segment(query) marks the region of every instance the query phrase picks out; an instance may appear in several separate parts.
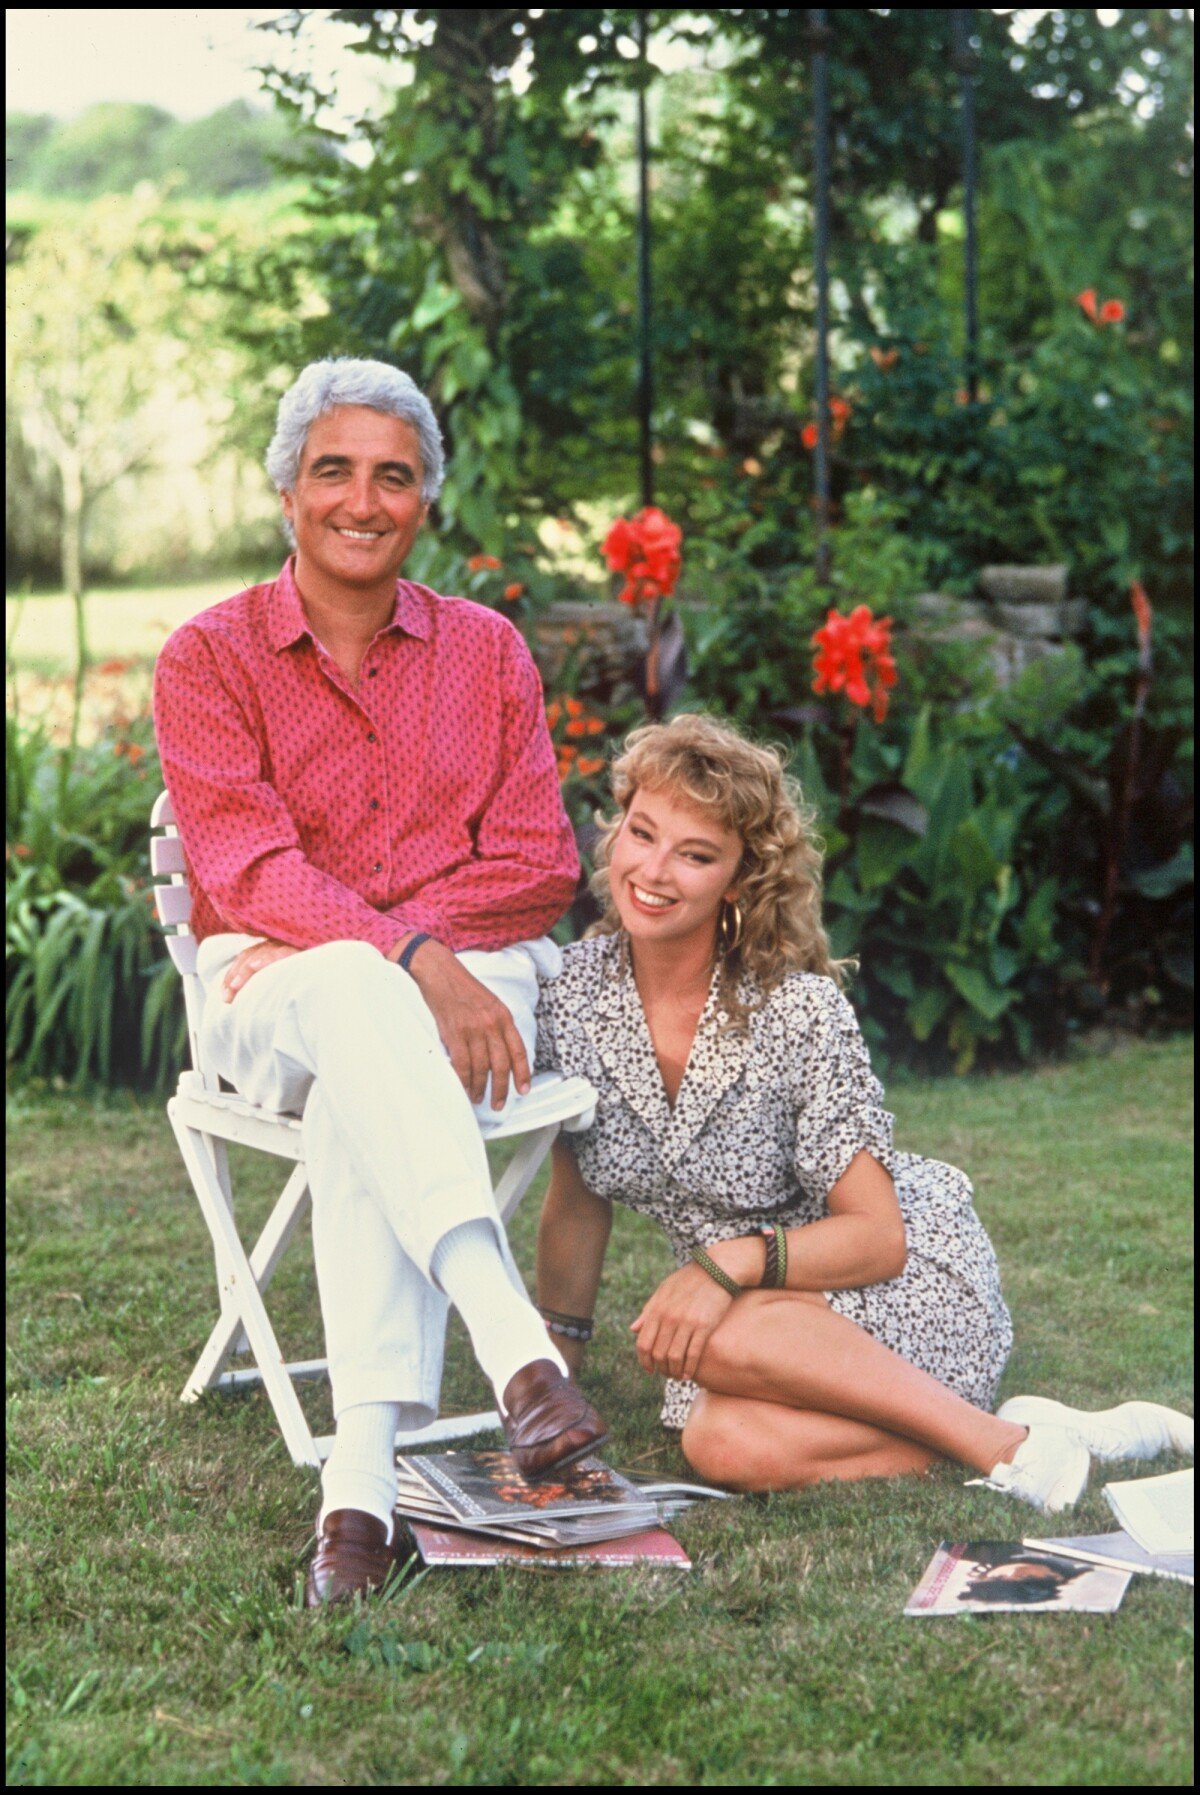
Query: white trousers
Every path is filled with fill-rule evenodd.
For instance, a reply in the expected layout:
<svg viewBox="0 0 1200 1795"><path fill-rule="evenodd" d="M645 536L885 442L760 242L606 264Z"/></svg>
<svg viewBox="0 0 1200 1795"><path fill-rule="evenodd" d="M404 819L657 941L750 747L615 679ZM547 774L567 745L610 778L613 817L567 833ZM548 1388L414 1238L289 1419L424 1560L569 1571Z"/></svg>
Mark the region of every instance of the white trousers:
<svg viewBox="0 0 1200 1795"><path fill-rule="evenodd" d="M197 969L206 994L200 1041L206 1061L248 1099L275 1112L302 1114L304 1152L313 1201L313 1245L335 1415L355 1404L384 1401L402 1404L401 1429L418 1428L437 1417L448 1301L429 1279L430 1256L439 1240L460 1223L485 1218L493 1223L509 1276L523 1288L498 1215L476 1114L491 1115L490 1086L476 1112L453 1069L414 979L363 942L335 942L296 953L257 972L229 1004L222 994L222 975L234 956L258 938L224 933L200 944ZM538 971L556 972L560 951L548 937L495 952L463 952L459 962L509 1008L533 1065Z"/></svg>

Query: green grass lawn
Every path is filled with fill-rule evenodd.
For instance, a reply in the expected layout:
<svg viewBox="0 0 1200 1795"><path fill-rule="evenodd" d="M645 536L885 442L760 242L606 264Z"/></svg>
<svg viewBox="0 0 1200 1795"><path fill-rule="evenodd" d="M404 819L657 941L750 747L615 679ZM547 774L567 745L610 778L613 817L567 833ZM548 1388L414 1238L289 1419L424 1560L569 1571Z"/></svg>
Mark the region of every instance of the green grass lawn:
<svg viewBox="0 0 1200 1795"><path fill-rule="evenodd" d="M177 1396L212 1319L215 1285L208 1239L159 1108L24 1096L11 1114L9 1212L9 1779L16 1784L947 1785L1190 1784L1192 1592L1179 1584L1136 1578L1116 1616L996 1615L905 1621L900 1610L940 1538L1018 1538L1040 1519L945 1467L929 1478L714 1504L673 1524L696 1563L692 1573L449 1570L411 1577L391 1603L313 1616L298 1605L317 1485L290 1465L262 1394L183 1407ZM1032 1389L1098 1406L1135 1393L1191 1408L1190 1237L1192 1049L1172 1040L1001 1079L896 1084L899 1144L967 1167L1000 1257L1017 1338L1003 1393ZM587 1383L613 1427L612 1463L683 1470L676 1446L657 1429L658 1388L637 1369L626 1326L670 1258L652 1226L624 1212L617 1217ZM315 1345L316 1305L302 1251L274 1287L284 1349L301 1357ZM445 1393L449 1404L483 1406L491 1400L456 1332ZM1043 1530L1101 1531L1112 1522L1095 1472L1081 1508ZM244 1162L248 1227L273 1195L267 1163ZM513 1229L519 1259L531 1264L536 1193Z"/></svg>

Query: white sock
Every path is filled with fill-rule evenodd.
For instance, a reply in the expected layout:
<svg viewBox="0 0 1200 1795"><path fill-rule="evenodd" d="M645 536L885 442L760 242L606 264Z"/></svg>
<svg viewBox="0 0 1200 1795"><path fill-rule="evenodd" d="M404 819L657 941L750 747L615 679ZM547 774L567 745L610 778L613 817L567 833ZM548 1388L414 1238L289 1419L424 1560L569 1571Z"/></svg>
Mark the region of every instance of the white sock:
<svg viewBox="0 0 1200 1795"><path fill-rule="evenodd" d="M335 1443L322 1472L323 1498L320 1519L341 1508L355 1509L375 1516L389 1528L389 1544L393 1533L393 1516L397 1495L394 1442L400 1420L401 1404L384 1402L355 1405L342 1411L337 1418Z"/></svg>
<svg viewBox="0 0 1200 1795"><path fill-rule="evenodd" d="M499 1402L512 1376L534 1360L549 1359L566 1375L566 1364L552 1343L542 1319L524 1291L513 1287L492 1224L482 1218L453 1227L438 1243L430 1260L433 1279L456 1306L469 1332L477 1361L492 1384Z"/></svg>

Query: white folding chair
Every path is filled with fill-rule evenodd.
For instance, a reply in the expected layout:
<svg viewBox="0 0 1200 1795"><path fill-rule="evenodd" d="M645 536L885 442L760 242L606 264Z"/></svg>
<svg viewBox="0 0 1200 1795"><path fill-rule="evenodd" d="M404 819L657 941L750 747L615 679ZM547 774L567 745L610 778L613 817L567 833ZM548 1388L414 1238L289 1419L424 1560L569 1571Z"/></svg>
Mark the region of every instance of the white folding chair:
<svg viewBox="0 0 1200 1795"><path fill-rule="evenodd" d="M258 1383L265 1387L294 1463L319 1467L333 1446L333 1435L312 1436L292 1381L326 1374L327 1359L284 1362L263 1297L310 1202L299 1117L270 1112L220 1088L220 1077L204 1062L198 1038L204 997L196 971L197 944L190 931L191 895L186 883L183 851L168 794L163 792L151 811L151 868L156 877L155 900L170 956L182 976L192 1068L183 1072L167 1111L214 1246L220 1303L220 1314L180 1397L190 1403L211 1389L231 1390ZM535 1076L529 1094L513 1103L502 1121L481 1123L484 1140L523 1137L494 1192L499 1213L506 1222L532 1183L560 1128L573 1131L590 1125L596 1094L586 1080L546 1072ZM256 1243L247 1254L236 1226L227 1150L232 1141L294 1163L292 1171ZM501 1424L495 1410L440 1418L422 1430L397 1435L397 1446L452 1440ZM255 1364L245 1369L226 1369L231 1356L249 1351Z"/></svg>

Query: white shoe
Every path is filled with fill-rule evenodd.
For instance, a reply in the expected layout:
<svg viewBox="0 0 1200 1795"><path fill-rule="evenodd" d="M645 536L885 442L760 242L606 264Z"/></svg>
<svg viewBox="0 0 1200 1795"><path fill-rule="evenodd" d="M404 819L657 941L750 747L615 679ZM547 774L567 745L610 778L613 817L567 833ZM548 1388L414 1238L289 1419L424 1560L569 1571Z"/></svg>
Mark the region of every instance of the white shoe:
<svg viewBox="0 0 1200 1795"><path fill-rule="evenodd" d="M1074 1506L1084 1491L1090 1467L1088 1447L1070 1430L1060 1426L1034 1423L1010 1462L998 1462L988 1477L967 1480L968 1484L991 1488L1014 1497L1045 1513L1050 1513Z"/></svg>
<svg viewBox="0 0 1200 1795"><path fill-rule="evenodd" d="M1097 1460L1148 1459L1167 1451L1194 1455L1194 1418L1165 1406L1143 1401L1129 1401L1104 1411L1086 1412L1040 1396L1018 1396L1002 1404L996 1418L1021 1424L1045 1423L1071 1429L1085 1444Z"/></svg>

